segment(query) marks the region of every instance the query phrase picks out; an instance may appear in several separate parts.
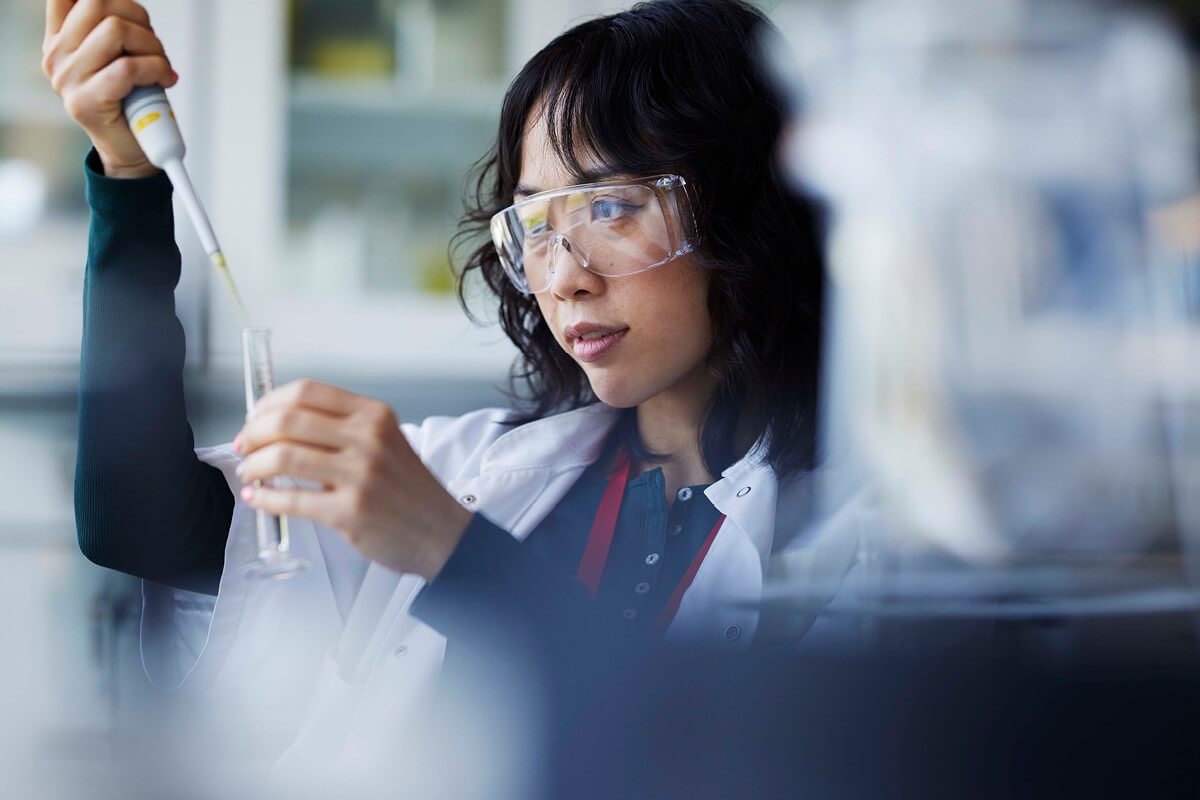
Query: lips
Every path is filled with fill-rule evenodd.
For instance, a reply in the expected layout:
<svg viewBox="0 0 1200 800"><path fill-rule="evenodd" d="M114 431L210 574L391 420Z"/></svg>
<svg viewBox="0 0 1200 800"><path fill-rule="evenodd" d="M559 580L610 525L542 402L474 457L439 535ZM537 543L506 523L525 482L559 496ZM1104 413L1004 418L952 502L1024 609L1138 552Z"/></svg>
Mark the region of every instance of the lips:
<svg viewBox="0 0 1200 800"><path fill-rule="evenodd" d="M583 321L566 327L564 331L577 358L585 362L595 361L607 353L622 339L628 330L628 326L611 325Z"/></svg>
<svg viewBox="0 0 1200 800"><path fill-rule="evenodd" d="M628 329L620 329L596 338L585 339L576 337L571 340L574 353L578 359L584 362L593 362L601 358L611 351L624 337Z"/></svg>

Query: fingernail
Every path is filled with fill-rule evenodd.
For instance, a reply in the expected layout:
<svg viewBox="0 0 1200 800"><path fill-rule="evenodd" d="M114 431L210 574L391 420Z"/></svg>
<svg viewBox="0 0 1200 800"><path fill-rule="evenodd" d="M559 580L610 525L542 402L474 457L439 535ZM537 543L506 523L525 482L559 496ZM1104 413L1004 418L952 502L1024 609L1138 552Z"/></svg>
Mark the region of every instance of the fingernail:
<svg viewBox="0 0 1200 800"><path fill-rule="evenodd" d="M244 477L244 463L242 464L238 464L235 469L235 473L240 477Z"/></svg>
<svg viewBox="0 0 1200 800"><path fill-rule="evenodd" d="M252 499L254 494L254 487L251 485L245 485L241 491L241 495L242 499L248 501Z"/></svg>
<svg viewBox="0 0 1200 800"><path fill-rule="evenodd" d="M239 434L233 439L232 447L235 452L241 452L241 434Z"/></svg>

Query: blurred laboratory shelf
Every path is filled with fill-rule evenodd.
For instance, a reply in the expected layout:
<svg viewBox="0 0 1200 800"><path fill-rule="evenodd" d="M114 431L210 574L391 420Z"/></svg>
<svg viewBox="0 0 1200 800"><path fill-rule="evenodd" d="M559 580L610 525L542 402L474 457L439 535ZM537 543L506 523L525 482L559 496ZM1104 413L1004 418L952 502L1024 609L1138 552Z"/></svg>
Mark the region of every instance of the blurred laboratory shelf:
<svg viewBox="0 0 1200 800"><path fill-rule="evenodd" d="M482 81L478 83L449 87L412 85L392 79L342 79L296 74L291 78L288 103L293 109L324 113L339 113L346 110L357 110L385 115L408 112L418 114L440 111L460 114L464 117L482 117L491 120L497 116L507 84L497 81Z"/></svg>
<svg viewBox="0 0 1200 800"><path fill-rule="evenodd" d="M436 177L460 174L474 159L486 153L494 138L504 86L489 84L448 89L408 90L394 88L392 83L295 78L292 83L288 104L289 155L293 169L336 168Z"/></svg>

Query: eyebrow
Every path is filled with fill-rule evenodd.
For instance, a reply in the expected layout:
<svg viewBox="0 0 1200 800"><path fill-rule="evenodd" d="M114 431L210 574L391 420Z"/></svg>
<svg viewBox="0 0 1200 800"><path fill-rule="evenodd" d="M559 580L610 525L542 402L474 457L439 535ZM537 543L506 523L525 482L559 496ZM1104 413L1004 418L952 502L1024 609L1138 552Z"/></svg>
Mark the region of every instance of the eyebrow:
<svg viewBox="0 0 1200 800"><path fill-rule="evenodd" d="M596 170L586 171L579 176L579 183L593 183L619 177L630 177L631 173L621 168L603 167ZM513 192L514 197L523 195L527 196L540 193L548 190L520 183L516 186Z"/></svg>

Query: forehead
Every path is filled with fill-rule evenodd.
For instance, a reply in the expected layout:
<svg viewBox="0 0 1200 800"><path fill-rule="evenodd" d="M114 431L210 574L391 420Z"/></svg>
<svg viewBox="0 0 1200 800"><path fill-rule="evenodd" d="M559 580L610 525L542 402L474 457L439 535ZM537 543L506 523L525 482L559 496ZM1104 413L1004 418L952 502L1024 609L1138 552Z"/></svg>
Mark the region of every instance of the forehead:
<svg viewBox="0 0 1200 800"><path fill-rule="evenodd" d="M532 110L527 118L520 150L521 166L518 185L528 189L530 193L573 185L581 182L581 178L566 164L553 147L549 133L548 116L542 113L542 106L538 105ZM584 170L600 179L624 175L610 169L593 154L580 152L576 155Z"/></svg>

